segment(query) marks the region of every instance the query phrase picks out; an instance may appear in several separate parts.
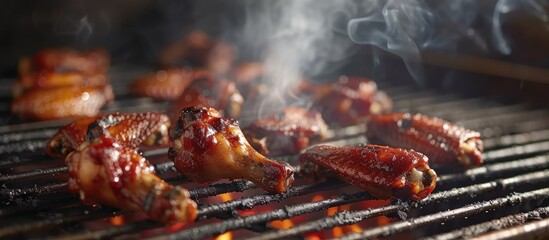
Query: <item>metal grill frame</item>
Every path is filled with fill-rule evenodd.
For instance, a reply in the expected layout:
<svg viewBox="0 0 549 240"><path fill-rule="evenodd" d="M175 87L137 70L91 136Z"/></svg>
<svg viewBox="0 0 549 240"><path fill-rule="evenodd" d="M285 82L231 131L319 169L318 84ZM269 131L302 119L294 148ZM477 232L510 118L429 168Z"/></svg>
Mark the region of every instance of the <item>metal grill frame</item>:
<svg viewBox="0 0 549 240"><path fill-rule="evenodd" d="M479 131L485 136L485 165L462 173L441 172L436 189L431 196L417 203L394 201L389 205L370 209L346 211L299 224L288 230L277 230L269 226L269 222L323 211L329 208L374 199L367 193L358 191L332 196L326 199L314 202L303 196L346 187L346 183L337 180L294 186L288 192L280 194L254 194L255 187L250 181L238 180L190 189L191 197L199 202L204 198L232 192L244 192L244 196L227 202L200 206L197 226L183 229L177 232L164 232L150 238L155 239L175 238L180 239L197 239L214 236L229 231L244 231L254 239L274 239L290 237L302 237L309 232L328 231L335 227L353 224L378 216L401 217L397 222L369 229L360 233L348 233L342 239L359 239L395 236L406 231L429 234L431 239L450 239L458 237L465 231L474 236L486 233L492 230L495 221L505 221L505 229L526 224L533 219L547 219L549 188L549 162L549 111L545 109L533 109L520 104L507 105L485 98L467 98L454 94L446 94L407 86L385 88L395 102L395 111L418 112L446 119ZM0 160L0 183L4 184L0 192L0 201L6 204L0 210L0 222L7 223L10 218L22 216L23 220L0 227L0 237L32 236L53 230L51 237L62 239L107 238L140 234L145 230L160 229L165 226L147 220L132 222L119 226L112 226L102 229L60 234L66 226L102 220L109 217L123 215L129 212L103 207L98 208L83 205L77 197L68 192L66 183L58 180L67 170L61 161L48 158L42 152L45 140L67 121L12 124L0 127L0 156L11 156L22 153L24 157L11 159L7 158ZM121 112L144 111L165 108L166 103L153 102L149 99L128 97L119 100L107 108L104 112ZM331 131L328 143L338 145L353 145L366 141L364 124ZM497 209L521 208L520 212L505 214L485 222L470 224L464 223L463 219ZM237 211L285 201L289 199L302 199L301 203L242 217ZM425 231L425 227L447 222L460 222L459 228L447 233L432 233ZM4 171L47 161L55 165L44 169ZM159 174L175 172L172 162L161 162L154 165ZM142 153L146 157L157 157L167 153L165 148ZM185 183L185 179L179 176L165 178L172 183ZM36 180L47 183L34 186L19 186ZM296 156L285 156L280 158L296 164ZM541 223L533 226L542 232L547 226ZM205 221L209 219L222 219L218 222ZM436 208L438 204L445 204L443 209ZM532 214L540 218L531 218Z"/></svg>

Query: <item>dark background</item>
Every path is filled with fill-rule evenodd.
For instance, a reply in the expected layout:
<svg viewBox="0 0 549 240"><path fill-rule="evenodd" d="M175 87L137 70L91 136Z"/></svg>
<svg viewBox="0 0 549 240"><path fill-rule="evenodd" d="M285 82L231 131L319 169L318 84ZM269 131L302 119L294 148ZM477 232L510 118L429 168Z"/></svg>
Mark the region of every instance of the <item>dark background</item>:
<svg viewBox="0 0 549 240"><path fill-rule="evenodd" d="M136 0L108 1L104 0L92 1L45 1L26 0L4 2L0 12L0 76L5 82L15 78L18 59L44 48L69 46L78 49L86 49L100 47L108 49L111 55L113 65L128 65L155 68L158 55L166 45L179 39L187 32L193 29L200 29L207 32L215 38L224 40L238 46L241 60L254 59L256 51L249 46L240 46L236 37L226 33L232 29L238 29L246 22L242 17L244 7L253 9L256 1L182 1L168 0L164 1ZM503 32L513 50L509 55L500 54L491 44L485 49L480 48L466 38L458 39L452 47L436 50L449 54L458 53L549 69L549 24L525 9L517 9L507 14L502 24ZM449 67L444 68L425 65L423 85L442 89L448 91L462 91L472 94L494 94L508 98L518 98L539 103L548 103L545 95L548 91L549 77L545 83L538 83L456 70ZM377 81L417 82L409 75L399 58L375 47L365 45L361 46L357 45L358 51L339 73L363 74ZM490 27L491 21L489 17L475 17L470 24L490 43ZM479 1L478 11L489 13L497 1ZM436 27L446 30L439 34L452 33L451 25L445 25L445 21L440 21ZM434 9L439 4L448 2L427 1ZM549 9L546 2L540 0L542 8ZM326 73L325 79L330 79L334 73Z"/></svg>

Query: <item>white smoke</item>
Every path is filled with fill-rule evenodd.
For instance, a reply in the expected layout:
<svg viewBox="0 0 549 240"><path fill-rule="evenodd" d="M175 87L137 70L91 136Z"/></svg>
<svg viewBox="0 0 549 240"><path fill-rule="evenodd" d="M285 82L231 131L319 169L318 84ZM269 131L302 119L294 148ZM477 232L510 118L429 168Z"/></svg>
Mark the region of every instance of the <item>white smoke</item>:
<svg viewBox="0 0 549 240"><path fill-rule="evenodd" d="M546 11L549 0L490 0L486 1L472 0L440 0L436 1L410 0L388 0L334 1L312 0L274 1L255 1L244 0L236 2L245 20L240 29L227 28L225 34L230 36L243 48L255 49L254 53L262 60L267 69L266 79L270 81L269 97L258 103L261 114L301 101L298 97L289 97L288 92L305 76L316 76L328 72L336 72L341 66L347 64L360 45L370 45L398 56L402 59L412 76L418 83L422 83L422 74L421 53L426 50L442 50L446 52L462 51L461 46L465 41L468 47L487 53L495 51L500 54L510 54L512 50L504 30L507 15L514 11L523 11L545 22L549 19ZM364 68L372 68L384 63L379 61L378 50L373 50L371 66L364 64ZM207 3L202 9L205 14L213 6Z"/></svg>

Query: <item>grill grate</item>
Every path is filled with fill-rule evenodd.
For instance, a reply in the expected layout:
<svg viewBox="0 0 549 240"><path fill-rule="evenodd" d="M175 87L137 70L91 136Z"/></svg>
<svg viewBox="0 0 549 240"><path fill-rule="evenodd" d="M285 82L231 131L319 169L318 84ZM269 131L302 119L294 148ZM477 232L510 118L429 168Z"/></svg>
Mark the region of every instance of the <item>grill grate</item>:
<svg viewBox="0 0 549 240"><path fill-rule="evenodd" d="M440 172L436 190L431 196L417 203L394 201L384 206L341 211L329 217L322 213L328 209L349 204L356 206L372 200L371 196L337 180L309 184L298 177L295 187L283 194L264 194L250 182L241 180L218 183L205 186L190 185L191 197L199 203L199 220L177 230L141 218L131 219L135 213L99 206L87 206L67 190L66 178L67 170L62 160L49 158L42 150L48 137L68 121L56 121L29 123L13 123L0 127L0 182L0 202L4 203L0 210L0 237L50 237L58 239L121 238L136 237L158 239L172 238L193 239L212 237L229 231L257 239L303 238L311 233L330 235L334 228L360 223L379 216L391 216L394 222L381 226L362 225L363 232L344 232L343 239L358 239L387 237L400 238L404 232L409 232L415 237L427 237L431 239L450 239L487 233L497 229L509 229L536 220L548 218L549 178L549 111L545 109L533 109L520 104L505 105L486 98L464 98L458 95L398 86L385 89L394 100L396 111L418 112L443 118L479 131L484 135L486 165L460 173ZM145 98L132 98L122 95L121 99L110 105L105 111L135 112L162 109L166 107L166 103L157 103ZM169 182L189 186L185 179L177 175L166 156L167 148L142 153L153 161L158 173ZM357 144L366 141L363 124L330 131L327 143L337 145ZM276 229L269 223L275 220L295 219L302 218L291 229ZM224 193L236 193L235 199L219 203L210 203L211 198ZM115 216L124 216L131 220L119 226L105 224L105 219ZM530 226L538 234L547 227L541 222ZM296 156L279 157L296 165ZM323 195L326 199L311 201L313 195ZM91 227L94 223L101 227Z"/></svg>

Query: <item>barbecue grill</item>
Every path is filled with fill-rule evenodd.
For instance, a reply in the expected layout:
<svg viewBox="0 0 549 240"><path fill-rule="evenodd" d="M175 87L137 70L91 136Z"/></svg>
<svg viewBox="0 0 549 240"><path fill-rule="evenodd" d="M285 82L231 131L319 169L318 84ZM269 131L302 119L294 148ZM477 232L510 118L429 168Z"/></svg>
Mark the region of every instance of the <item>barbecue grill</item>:
<svg viewBox="0 0 549 240"><path fill-rule="evenodd" d="M4 104L1 110L6 123L0 126L0 203L0 238L23 239L33 238L80 239L116 238L121 239L144 238L149 239L199 239L213 237L220 239L240 238L263 239L313 239L338 237L345 239L391 238L396 239L452 239L477 236L483 239L521 237L531 238L549 235L549 110L516 102L503 103L497 99L484 96L472 97L409 85L379 84L394 99L394 111L421 113L442 118L481 132L485 145L484 166L462 172L440 172L435 191L427 198L416 203L400 201L382 202L372 201L374 197L334 178L323 182L309 182L298 176L294 186L287 192L279 194L266 194L247 181L237 180L204 185L188 183L183 176L179 176L167 156L167 149L143 150L143 155L153 162L158 174L172 184L182 184L190 190L191 197L199 203L198 220L192 223L168 226L152 222L139 214L103 206L86 206L67 189L67 169L62 159L54 159L45 155L44 149L47 139L69 120L37 122L19 122L10 115L8 106ZM104 108L104 112L138 112L165 109L167 103L129 96L126 83L144 71L114 66L111 70L117 100ZM331 129L325 143L337 145L354 145L366 142L364 123L343 128ZM297 156L281 156L276 158L298 165ZM5 90L3 97L9 98Z"/></svg>

